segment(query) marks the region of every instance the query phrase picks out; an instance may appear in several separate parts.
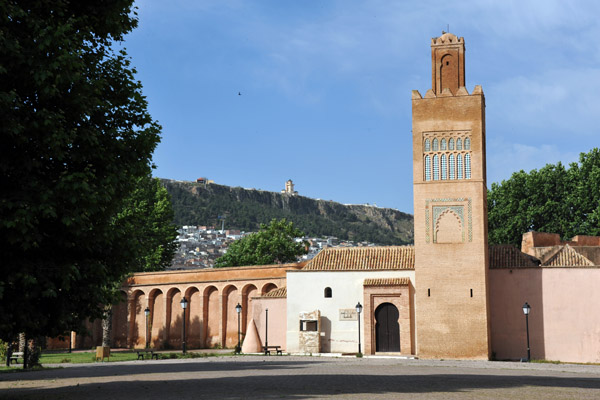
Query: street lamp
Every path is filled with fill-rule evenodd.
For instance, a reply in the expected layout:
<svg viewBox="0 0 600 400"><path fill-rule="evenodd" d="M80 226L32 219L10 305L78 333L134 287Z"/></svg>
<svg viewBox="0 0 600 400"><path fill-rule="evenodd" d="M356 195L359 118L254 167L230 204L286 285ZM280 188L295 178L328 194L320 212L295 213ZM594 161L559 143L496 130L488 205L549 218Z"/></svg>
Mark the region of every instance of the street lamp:
<svg viewBox="0 0 600 400"><path fill-rule="evenodd" d="M188 304L188 300L184 297L183 297L180 303L182 308L183 314L182 335L183 340L182 341L182 350L183 354L186 354L186 330L185 328L186 316L185 312Z"/></svg>
<svg viewBox="0 0 600 400"><path fill-rule="evenodd" d="M267 351L268 347L268 309L269 308L265 309L265 352Z"/></svg>
<svg viewBox="0 0 600 400"><path fill-rule="evenodd" d="M529 304L527 302L523 305L522 309L526 319L526 324L527 344L527 362L531 361L530 360L530 347L529 334L528 321L528 317L531 308Z"/></svg>
<svg viewBox="0 0 600 400"><path fill-rule="evenodd" d="M240 354L241 353L241 349L240 342L241 342L240 337L240 317L242 309L242 306L238 303L235 308L238 316L238 342L235 351L236 354Z"/></svg>
<svg viewBox="0 0 600 400"><path fill-rule="evenodd" d="M358 354L359 356L362 354L361 351L361 344L360 325L360 315L362 311L363 307L360 303L359 301L356 306L356 309L358 317Z"/></svg>
<svg viewBox="0 0 600 400"><path fill-rule="evenodd" d="M149 319L150 311L149 307L146 307L144 311L145 316L146 328L146 348L149 348Z"/></svg>

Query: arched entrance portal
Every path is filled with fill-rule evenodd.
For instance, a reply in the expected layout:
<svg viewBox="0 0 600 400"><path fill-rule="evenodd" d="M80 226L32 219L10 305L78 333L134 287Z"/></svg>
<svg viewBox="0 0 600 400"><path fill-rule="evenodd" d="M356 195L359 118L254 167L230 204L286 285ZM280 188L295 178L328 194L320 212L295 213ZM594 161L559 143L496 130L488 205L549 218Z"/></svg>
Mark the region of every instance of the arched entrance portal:
<svg viewBox="0 0 600 400"><path fill-rule="evenodd" d="M376 352L400 352L400 333L398 320L399 318L399 311L392 303L384 303L379 305L375 311L375 316L376 324L375 328L376 332Z"/></svg>

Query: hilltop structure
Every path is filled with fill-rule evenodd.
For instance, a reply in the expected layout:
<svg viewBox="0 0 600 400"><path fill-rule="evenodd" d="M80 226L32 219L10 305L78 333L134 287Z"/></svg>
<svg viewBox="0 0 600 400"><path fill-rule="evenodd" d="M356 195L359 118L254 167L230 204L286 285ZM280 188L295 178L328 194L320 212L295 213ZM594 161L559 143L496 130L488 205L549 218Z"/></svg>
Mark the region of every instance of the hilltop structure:
<svg viewBox="0 0 600 400"><path fill-rule="evenodd" d="M294 190L294 184L292 180L290 178L285 184L285 189L282 189L281 192L282 194L293 195L293 196L298 195L298 192Z"/></svg>
<svg viewBox="0 0 600 400"><path fill-rule="evenodd" d="M485 98L479 85L470 94L465 87L465 40L447 32L432 41L432 88L422 96L417 90L412 92L415 245L359 248L328 248L306 263L178 272L136 273L122 288L123 301L113 312L113 345L127 347L178 347L182 345L181 322L185 317L189 347L235 346L237 342L237 304L241 305L242 334L246 336L243 352L259 352L268 343L294 353L350 353L359 351L372 355L385 354L452 359L519 359L527 356L527 333L522 308L525 302L531 306L528 322L532 358L577 362L600 362L600 313L588 311L600 302L600 237L578 236L565 243L556 234L525 232L521 249L511 246L488 246L487 235L485 133ZM87 347L100 342L100 322L94 322L91 336L79 338L74 347ZM189 307L183 313L179 303L185 296Z"/></svg>

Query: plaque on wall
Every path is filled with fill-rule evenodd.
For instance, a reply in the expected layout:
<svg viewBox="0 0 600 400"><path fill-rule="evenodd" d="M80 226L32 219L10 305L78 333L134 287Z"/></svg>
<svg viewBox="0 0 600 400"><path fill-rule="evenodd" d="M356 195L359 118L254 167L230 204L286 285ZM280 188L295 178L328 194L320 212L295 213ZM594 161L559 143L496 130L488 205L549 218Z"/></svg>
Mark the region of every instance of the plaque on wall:
<svg viewBox="0 0 600 400"><path fill-rule="evenodd" d="M357 321L358 317L357 319L358 313L357 315L356 309L339 309L339 320L342 321Z"/></svg>

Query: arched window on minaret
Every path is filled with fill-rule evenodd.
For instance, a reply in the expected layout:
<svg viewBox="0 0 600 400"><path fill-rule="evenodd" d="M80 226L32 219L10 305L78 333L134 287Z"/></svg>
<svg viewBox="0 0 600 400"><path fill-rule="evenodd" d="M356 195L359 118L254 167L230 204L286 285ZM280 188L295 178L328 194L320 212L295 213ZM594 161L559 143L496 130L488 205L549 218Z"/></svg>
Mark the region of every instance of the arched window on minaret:
<svg viewBox="0 0 600 400"><path fill-rule="evenodd" d="M438 151L438 142L437 138L434 138L433 141L432 146L432 150L434 151Z"/></svg>
<svg viewBox="0 0 600 400"><path fill-rule="evenodd" d="M441 156L441 179L443 180L447 180L447 169L446 156L447 155L443 154Z"/></svg>
<svg viewBox="0 0 600 400"><path fill-rule="evenodd" d="M429 155L425 156L425 179L426 181L430 181L431 179L431 159Z"/></svg>
<svg viewBox="0 0 600 400"><path fill-rule="evenodd" d="M460 138L458 138L456 142L456 150L462 150L462 142Z"/></svg>
<svg viewBox="0 0 600 400"><path fill-rule="evenodd" d="M449 150L454 150L454 140L452 137L450 140L449 138L448 146Z"/></svg>
<svg viewBox="0 0 600 400"><path fill-rule="evenodd" d="M425 139L424 147L424 151L427 152L429 152L431 148L430 141L429 139Z"/></svg>
<svg viewBox="0 0 600 400"><path fill-rule="evenodd" d="M442 139L440 145L440 150L446 150L447 148L446 143L446 139Z"/></svg>
<svg viewBox="0 0 600 400"><path fill-rule="evenodd" d="M433 180L439 180L439 160L438 155L434 155L433 158Z"/></svg>
<svg viewBox="0 0 600 400"><path fill-rule="evenodd" d="M449 178L450 180L454 180L455 178L455 159L454 154L450 154L449 157ZM450 143L452 140L453 139L450 139Z"/></svg>
<svg viewBox="0 0 600 400"><path fill-rule="evenodd" d="M470 140L469 138L465 138L464 145L464 149L466 150L470 150Z"/></svg>
<svg viewBox="0 0 600 400"><path fill-rule="evenodd" d="M466 154L465 155L465 179L470 179L471 177L471 165L470 154L468 153Z"/></svg>
<svg viewBox="0 0 600 400"><path fill-rule="evenodd" d="M457 156L457 179L463 179L463 161L462 156L463 155L459 154Z"/></svg>

